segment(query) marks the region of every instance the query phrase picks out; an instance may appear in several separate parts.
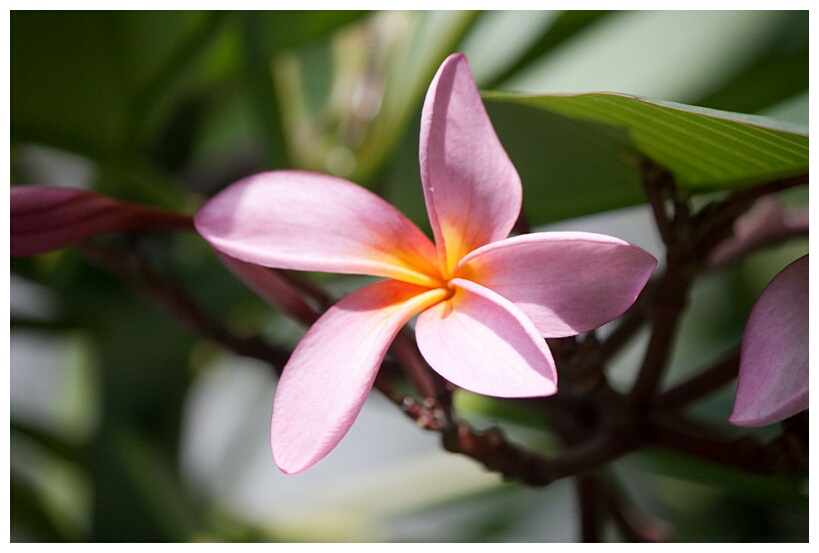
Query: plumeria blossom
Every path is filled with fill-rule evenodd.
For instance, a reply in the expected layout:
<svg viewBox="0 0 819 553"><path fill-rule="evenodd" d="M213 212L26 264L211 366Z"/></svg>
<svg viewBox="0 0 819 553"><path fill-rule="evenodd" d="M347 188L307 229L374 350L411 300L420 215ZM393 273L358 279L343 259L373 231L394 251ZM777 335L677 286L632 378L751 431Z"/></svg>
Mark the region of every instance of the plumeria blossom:
<svg viewBox="0 0 819 553"><path fill-rule="evenodd" d="M762 292L755 305L748 320L742 342L739 373L734 408L729 420L738 426L762 426L783 420L809 407L808 321L809 315L808 291L809 287L808 254L790 264L775 277Z"/></svg>
<svg viewBox="0 0 819 553"><path fill-rule="evenodd" d="M298 171L275 171L255 175L235 183L210 200L195 216L196 229L218 250L240 260L269 267L379 276L385 279L355 291L335 304L311 327L293 353L278 384L273 405L271 444L276 464L286 473L302 472L324 458L346 434L361 409L388 348L399 330L415 315L418 347L430 366L453 384L476 393L502 397L546 396L556 392L556 368L544 337L564 337L591 330L618 317L634 302L657 263L646 251L616 238L583 232L538 233L507 238L521 210L522 189L519 176L494 132L464 56L456 53L445 60L431 84L423 107L420 142L421 179L435 243L402 214L374 193L340 178Z"/></svg>

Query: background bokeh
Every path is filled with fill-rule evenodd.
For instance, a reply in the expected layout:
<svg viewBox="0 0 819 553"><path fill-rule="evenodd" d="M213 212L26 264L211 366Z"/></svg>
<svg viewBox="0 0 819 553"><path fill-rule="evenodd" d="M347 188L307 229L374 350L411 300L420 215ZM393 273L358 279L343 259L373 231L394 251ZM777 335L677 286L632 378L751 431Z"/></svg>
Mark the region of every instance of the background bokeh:
<svg viewBox="0 0 819 553"><path fill-rule="evenodd" d="M806 127L808 114L808 12L664 12L13 12L10 18L11 182L88 188L112 196L192 213L206 198L238 178L264 169L294 167L339 175L376 190L428 231L417 162L421 102L434 72L448 53L464 51L481 89L535 93L612 91L736 112L771 115ZM445 453L435 435L424 432L386 400L374 393L350 433L327 459L303 475L288 478L278 471L268 451L268 424L276 376L269 366L232 355L186 331L137 292L70 249L32 258L10 260L10 461L12 541L574 541L580 537L574 485L569 479L537 491L500 479L466 458ZM753 477L659 451L640 451L615 462L610 470L642 510L668 523L677 541L804 541L808 531L807 485L777 478ZM612 210L579 200L570 185L572 163L583 164L584 149L559 133L539 143L498 115L497 129L503 143L527 145L509 151L522 173L540 175L535 182L524 180L525 210L533 227L582 229L617 235L660 255L663 251L644 205ZM278 345L293 346L305 329L268 306L235 280L194 233L179 232L103 236L109 246L134 248L240 336L262 335ZM807 250L807 239L757 254L696 286L668 378L669 383L738 342L754 298L777 271ZM477 397L463 395L458 407L477 424L500 423L512 435L547 448L548 438ZM693 407L693 414L726 427L734 387L730 386ZM336 297L365 283L360 277L311 276ZM614 383L628 382L639 342L611 369ZM550 144L572 152L571 163L550 164ZM787 196L791 202L807 202L805 191ZM612 527L606 537L623 539Z"/></svg>

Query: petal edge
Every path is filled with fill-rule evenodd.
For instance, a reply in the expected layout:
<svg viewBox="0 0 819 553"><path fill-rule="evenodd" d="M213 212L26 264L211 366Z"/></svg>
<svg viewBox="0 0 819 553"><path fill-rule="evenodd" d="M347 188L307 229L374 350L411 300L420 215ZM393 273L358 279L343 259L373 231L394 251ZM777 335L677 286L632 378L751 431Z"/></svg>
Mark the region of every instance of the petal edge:
<svg viewBox="0 0 819 553"><path fill-rule="evenodd" d="M439 283L434 246L418 228L394 207L369 190L343 179L304 171L272 171L251 176L233 184L216 195L195 214L194 221L198 232L217 249L230 256L243 261L274 268L381 276L433 287Z"/></svg>
<svg viewBox="0 0 819 553"><path fill-rule="evenodd" d="M600 234L581 232L543 232L518 236L489 244L472 252L459 264L456 274L479 283L516 304L535 324L542 336L552 338L575 335L601 326L617 318L631 306L645 285L657 264L657 260L645 250L620 239Z"/></svg>
<svg viewBox="0 0 819 553"><path fill-rule="evenodd" d="M808 297L809 289L809 256L805 255L784 268L765 288L752 309L743 338L735 402L729 421L738 426L762 426L780 421L809 407L809 367L808 358L809 336L808 330L809 308Z"/></svg>
<svg viewBox="0 0 819 553"><path fill-rule="evenodd" d="M396 334L407 321L419 311L445 297L448 291L440 289L429 289L397 281L389 280L375 283L350 294L328 310L310 329L296 348L284 370L275 393L271 423L271 447L277 466L288 475L303 472L324 458L341 440L355 421L371 388L381 362Z"/></svg>
<svg viewBox="0 0 819 553"><path fill-rule="evenodd" d="M416 327L416 335L419 349L432 368L455 385L477 393L499 397L530 397L553 395L557 389L557 376L554 361L547 345L534 326L515 305L492 291L472 282L454 278L450 283L457 289L452 297L426 310L419 315Z"/></svg>
<svg viewBox="0 0 819 553"><path fill-rule="evenodd" d="M520 213L522 189L518 174L497 136L484 106L464 54L453 54L442 63L428 90L422 115L419 156L424 194L442 269L450 274L457 262L470 251L485 244L507 237Z"/></svg>

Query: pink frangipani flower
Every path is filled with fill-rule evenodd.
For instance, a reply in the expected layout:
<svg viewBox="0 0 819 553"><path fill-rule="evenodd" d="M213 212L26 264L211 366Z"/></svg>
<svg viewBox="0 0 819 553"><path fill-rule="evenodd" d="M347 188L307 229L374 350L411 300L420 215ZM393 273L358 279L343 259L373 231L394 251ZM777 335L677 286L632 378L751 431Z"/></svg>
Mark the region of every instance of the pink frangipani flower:
<svg viewBox="0 0 819 553"><path fill-rule="evenodd" d="M808 254L793 262L778 273L763 291L754 306L748 320L742 342L739 372L734 408L729 421L736 425L749 427L762 426L783 420L808 408L809 404L808 322L809 316L808 292L809 288L809 269Z"/></svg>
<svg viewBox="0 0 819 553"><path fill-rule="evenodd" d="M210 200L195 216L196 229L218 250L243 261L276 268L373 275L387 278L352 293L333 306L312 326L293 352L278 384L273 406L271 444L276 464L286 473L297 473L312 467L334 448L354 422L374 381L377 370L397 332L415 315L418 347L431 367L455 385L482 394L503 397L545 396L556 392L556 369L544 337L564 337L591 330L618 317L634 302L657 263L646 251L614 237L578 232L538 233L507 238L521 209L522 190L519 176L496 136L463 55L455 54L444 61L431 85L423 108L420 143L421 180L435 240L434 244L412 222L378 196L357 185L335 177L296 171L278 171L259 174L235 183Z"/></svg>

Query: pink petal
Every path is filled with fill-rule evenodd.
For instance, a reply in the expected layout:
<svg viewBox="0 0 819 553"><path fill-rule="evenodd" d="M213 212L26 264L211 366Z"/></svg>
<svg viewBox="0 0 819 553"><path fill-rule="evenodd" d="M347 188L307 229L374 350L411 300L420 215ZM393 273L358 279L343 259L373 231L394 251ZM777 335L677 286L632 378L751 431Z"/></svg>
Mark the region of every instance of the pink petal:
<svg viewBox="0 0 819 553"><path fill-rule="evenodd" d="M751 209L737 220L734 226L734 234L716 247L709 256L708 261L711 266L716 266L730 262L752 249L781 240L799 233L807 235L809 228L809 208L803 207L785 209L776 198L765 196L757 201Z"/></svg>
<svg viewBox="0 0 819 553"><path fill-rule="evenodd" d="M443 299L449 292L445 289L429 289L397 281L388 280L376 283L350 294L327 311L311 328L296 348L284 370L275 394L271 429L271 446L275 460L283 472L293 474L306 470L326 456L340 441L354 422L371 388L381 362L395 335L408 320L422 309Z"/></svg>
<svg viewBox="0 0 819 553"><path fill-rule="evenodd" d="M454 279L450 282L455 288L455 293L451 298L428 309L419 315L416 327L417 342L421 352L432 368L455 385L477 393L500 397L526 397L551 395L556 392L557 375L553 359L546 344L531 321L512 303L488 289L467 280Z"/></svg>
<svg viewBox="0 0 819 553"><path fill-rule="evenodd" d="M31 256L59 249L97 234L139 228L162 228L191 227L191 220L189 216L113 199L83 190L44 186L13 186L10 190L10 253L14 256Z"/></svg>
<svg viewBox="0 0 819 553"><path fill-rule="evenodd" d="M761 426L780 421L808 408L809 404L808 343L809 291L808 258L806 254L783 269L766 287L758 299L750 315L743 338L735 404L729 420L738 426Z"/></svg>
<svg viewBox="0 0 819 553"><path fill-rule="evenodd" d="M301 171L274 171L255 175L242 180L222 191L201 208L195 216L196 228L215 248L237 259L269 267L329 272L364 274L389 277L424 285L436 286L439 282L434 247L426 236L402 214L375 194L343 179Z"/></svg>
<svg viewBox="0 0 819 553"><path fill-rule="evenodd" d="M241 281L268 303L280 309L295 319L307 324L313 324L318 317L290 282L278 272L272 269L239 260L217 251L217 255L224 265Z"/></svg>
<svg viewBox="0 0 819 553"><path fill-rule="evenodd" d="M528 316L543 337L560 337L574 335L596 328L620 316L635 300L646 283L657 263L654 257L642 249L619 239L603 235L580 232L549 232L524 235L492 243L473 252L463 259L456 272L457 276L477 282L516 304Z"/></svg>
<svg viewBox="0 0 819 553"><path fill-rule="evenodd" d="M486 112L464 56L454 53L443 62L428 91L423 109L420 142L421 175L427 207L435 238L442 270L450 274L459 260L470 251L485 244L507 237L520 212L522 192L519 176L498 139Z"/></svg>

